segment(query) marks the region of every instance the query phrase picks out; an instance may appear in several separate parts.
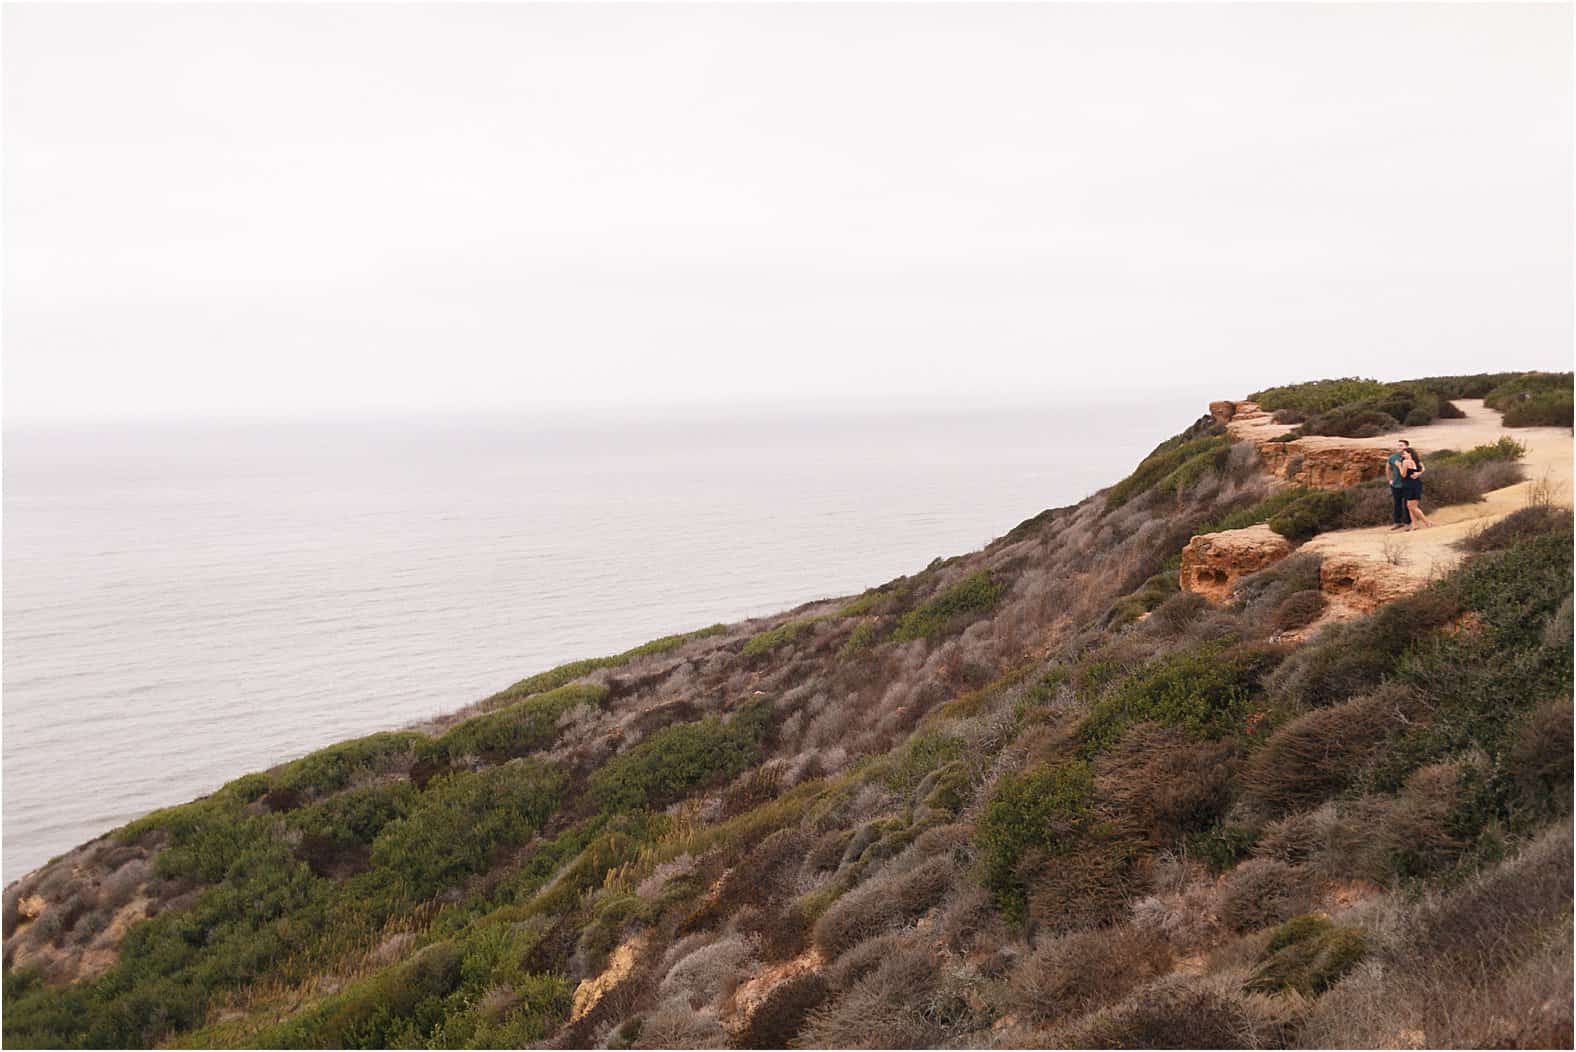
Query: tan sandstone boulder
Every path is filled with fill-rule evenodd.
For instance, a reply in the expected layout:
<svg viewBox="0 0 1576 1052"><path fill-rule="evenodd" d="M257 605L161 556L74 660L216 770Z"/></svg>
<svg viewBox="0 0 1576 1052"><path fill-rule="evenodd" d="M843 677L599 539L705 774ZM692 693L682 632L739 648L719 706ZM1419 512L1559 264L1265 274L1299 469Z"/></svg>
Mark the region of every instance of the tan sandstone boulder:
<svg viewBox="0 0 1576 1052"><path fill-rule="evenodd" d="M1382 559L1344 553L1323 553L1320 569L1320 588L1328 597L1337 602L1348 616L1367 614L1390 602L1415 592L1427 582L1427 575L1420 575Z"/></svg>
<svg viewBox="0 0 1576 1052"><path fill-rule="evenodd" d="M1291 543L1264 524L1241 529L1194 536L1183 549L1179 583L1183 590L1196 592L1215 602L1226 600L1239 579L1262 569L1290 555L1293 549Z"/></svg>

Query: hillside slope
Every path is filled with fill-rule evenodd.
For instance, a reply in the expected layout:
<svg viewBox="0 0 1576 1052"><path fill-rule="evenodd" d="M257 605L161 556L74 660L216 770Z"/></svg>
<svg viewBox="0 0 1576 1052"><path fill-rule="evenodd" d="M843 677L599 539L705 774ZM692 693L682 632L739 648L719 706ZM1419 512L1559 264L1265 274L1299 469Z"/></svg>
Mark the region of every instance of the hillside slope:
<svg viewBox="0 0 1576 1052"><path fill-rule="evenodd" d="M1383 495L1362 472L1289 480L1253 438L1210 414L1156 449L1130 477L1074 506L1042 512L985 547L852 597L814 602L771 618L713 627L537 674L443 721L343 743L143 819L76 849L5 890L5 1040L8 1045L318 1047L942 1047L1571 1046L1571 519L1543 490L1510 492L1536 452L1493 441L1462 449L1463 419L1499 430L1489 413L1536 425L1569 448L1570 376L1499 374L1388 385L1348 380L1259 392L1254 401L1306 432L1376 429L1381 445L1403 424L1426 451L1438 492L1477 513L1465 550L1364 613L1330 619L1321 552L1362 540ZM1183 550L1195 536L1240 530L1284 538L1273 558L1207 596L1180 588Z"/></svg>

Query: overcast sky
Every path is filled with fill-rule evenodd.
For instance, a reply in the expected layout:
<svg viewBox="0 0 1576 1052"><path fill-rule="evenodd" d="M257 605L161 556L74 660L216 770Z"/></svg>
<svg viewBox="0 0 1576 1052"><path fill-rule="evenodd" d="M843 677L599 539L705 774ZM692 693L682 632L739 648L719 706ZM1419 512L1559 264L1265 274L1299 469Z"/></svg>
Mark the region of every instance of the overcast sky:
<svg viewBox="0 0 1576 1052"><path fill-rule="evenodd" d="M1354 373L1390 377L1509 368L1569 368L1572 344L1572 14L1570 5L889 6L10 6L4 9L5 230L4 405L8 419L484 407L787 402L882 404L1078 398L1186 384L1227 396L1283 380Z"/></svg>

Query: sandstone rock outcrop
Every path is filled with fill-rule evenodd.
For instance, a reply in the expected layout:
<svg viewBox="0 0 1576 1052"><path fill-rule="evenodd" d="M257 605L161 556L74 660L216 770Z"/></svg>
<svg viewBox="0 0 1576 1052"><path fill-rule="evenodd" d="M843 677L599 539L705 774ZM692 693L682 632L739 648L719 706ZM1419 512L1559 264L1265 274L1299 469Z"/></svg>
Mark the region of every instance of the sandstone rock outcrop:
<svg viewBox="0 0 1576 1052"><path fill-rule="evenodd" d="M1329 436L1313 436L1286 441L1279 440L1292 429L1292 425L1275 423L1271 414L1251 401L1210 403L1211 416L1226 425L1229 433L1238 440L1251 442L1256 448L1267 471L1276 478L1291 484L1317 488L1344 488L1383 476L1388 449L1360 444Z"/></svg>
<svg viewBox="0 0 1576 1052"><path fill-rule="evenodd" d="M1356 446L1312 446L1303 439L1290 442L1265 442L1258 447L1261 458L1270 474L1292 484L1315 488L1340 489L1381 477L1385 474L1386 449Z"/></svg>
<svg viewBox="0 0 1576 1052"><path fill-rule="evenodd" d="M1218 423L1227 424L1234 418L1239 403L1228 400L1210 402L1209 411L1211 415ZM1252 403L1241 403L1247 405L1252 405Z"/></svg>
<svg viewBox="0 0 1576 1052"><path fill-rule="evenodd" d="M736 1035L746 1028L773 991L788 981L822 970L827 963L818 949L812 948L803 954L784 962L763 967L760 971L741 982L721 1013L721 1020L725 1028Z"/></svg>
<svg viewBox="0 0 1576 1052"><path fill-rule="evenodd" d="M1427 582L1427 577L1410 572L1385 560L1344 553L1323 553L1320 568L1320 590L1338 604L1335 620L1370 613L1385 604L1415 592Z"/></svg>
<svg viewBox="0 0 1576 1052"><path fill-rule="evenodd" d="M1263 569L1291 554L1293 547L1287 539L1275 533L1266 525L1261 524L1242 529L1197 535L1183 548L1179 584L1183 590L1196 592L1215 602L1227 600L1238 579Z"/></svg>
<svg viewBox="0 0 1576 1052"><path fill-rule="evenodd" d="M605 968L600 974L582 980L573 993L570 1019L575 1022L589 1013L606 994L631 974L640 956L645 949L647 941L645 933L638 933L612 951Z"/></svg>

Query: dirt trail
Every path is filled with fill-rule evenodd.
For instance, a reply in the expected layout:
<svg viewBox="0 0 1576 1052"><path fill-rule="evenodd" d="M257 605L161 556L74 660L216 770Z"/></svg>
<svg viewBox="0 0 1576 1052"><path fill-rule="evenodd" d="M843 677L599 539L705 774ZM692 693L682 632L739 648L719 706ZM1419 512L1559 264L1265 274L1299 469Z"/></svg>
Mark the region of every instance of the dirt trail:
<svg viewBox="0 0 1576 1052"><path fill-rule="evenodd" d="M1436 525L1431 529L1392 532L1388 526L1321 533L1301 549L1329 557L1346 556L1383 565L1389 575L1410 577L1419 583L1453 568L1465 554L1454 546L1473 531L1525 506L1534 485L1548 485L1554 503L1570 505L1573 491L1573 432L1570 428L1544 427L1506 429L1499 412L1484 406L1481 400L1455 400L1455 404L1467 415L1462 419L1445 420L1368 439L1309 436L1298 443L1311 448L1329 446L1391 448L1400 437L1412 442L1427 463L1428 454L1443 449L1464 450L1509 436L1527 448L1522 461L1528 480L1486 494L1482 502L1432 510L1428 496L1425 472L1423 510ZM1257 420L1240 429L1239 437L1266 439L1291 428Z"/></svg>

